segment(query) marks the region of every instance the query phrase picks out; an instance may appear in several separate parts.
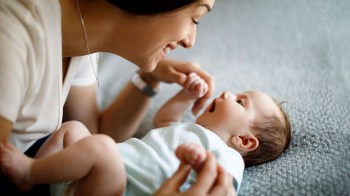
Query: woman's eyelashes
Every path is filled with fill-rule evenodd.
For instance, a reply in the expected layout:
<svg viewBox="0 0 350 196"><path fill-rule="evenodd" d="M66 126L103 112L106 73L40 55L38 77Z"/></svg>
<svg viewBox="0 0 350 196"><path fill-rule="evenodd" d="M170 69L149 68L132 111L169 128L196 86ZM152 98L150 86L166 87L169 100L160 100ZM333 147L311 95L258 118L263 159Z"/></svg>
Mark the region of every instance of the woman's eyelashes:
<svg viewBox="0 0 350 196"><path fill-rule="evenodd" d="M192 20L195 25L198 25L199 23L197 20L193 19Z"/></svg>

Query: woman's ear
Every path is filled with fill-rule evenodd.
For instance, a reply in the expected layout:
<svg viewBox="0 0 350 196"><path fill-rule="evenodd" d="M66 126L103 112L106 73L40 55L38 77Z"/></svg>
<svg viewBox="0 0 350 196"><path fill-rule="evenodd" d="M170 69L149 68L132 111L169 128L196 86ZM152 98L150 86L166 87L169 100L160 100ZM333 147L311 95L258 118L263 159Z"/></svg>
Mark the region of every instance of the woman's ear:
<svg viewBox="0 0 350 196"><path fill-rule="evenodd" d="M235 149L239 151L241 153L247 153L254 150L259 146L259 142L257 138L252 134L246 134L248 135L240 136L236 135L231 137L231 142Z"/></svg>

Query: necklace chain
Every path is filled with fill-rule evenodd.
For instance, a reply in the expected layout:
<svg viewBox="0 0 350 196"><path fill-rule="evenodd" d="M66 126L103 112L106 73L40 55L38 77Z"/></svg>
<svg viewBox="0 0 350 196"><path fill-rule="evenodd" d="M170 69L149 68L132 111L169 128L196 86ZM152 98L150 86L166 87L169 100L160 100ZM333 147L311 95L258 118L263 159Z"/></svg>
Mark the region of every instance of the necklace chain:
<svg viewBox="0 0 350 196"><path fill-rule="evenodd" d="M82 26L84 34L85 42L86 46L89 56L91 64L96 80L98 87L99 89L100 85L100 81L98 77L97 76L96 70L95 70L92 59L90 49L88 43L87 35L85 26L84 21L82 17L78 0L76 0L77 4L77 6L79 14L81 21ZM97 54L96 57L96 64L98 64Z"/></svg>

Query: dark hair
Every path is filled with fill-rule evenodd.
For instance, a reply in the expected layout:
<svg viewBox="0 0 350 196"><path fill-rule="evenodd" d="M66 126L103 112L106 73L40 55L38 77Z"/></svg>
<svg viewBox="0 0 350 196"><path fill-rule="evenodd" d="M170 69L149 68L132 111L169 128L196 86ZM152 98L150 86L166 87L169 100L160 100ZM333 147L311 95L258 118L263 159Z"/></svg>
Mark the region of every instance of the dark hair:
<svg viewBox="0 0 350 196"><path fill-rule="evenodd" d="M246 167L264 163L275 159L283 153L288 147L290 143L291 139L291 127L288 116L282 108L281 104L277 104L279 107L283 115L283 119L284 123L282 123L280 119L276 116L272 116L266 117L260 119L249 127L253 130L257 132L256 136L259 142L259 146L254 150L244 155L242 155L245 163Z"/></svg>
<svg viewBox="0 0 350 196"><path fill-rule="evenodd" d="M114 5L124 10L134 14L145 15L150 15L155 14L172 11L178 9L183 8L197 1L198 0L107 0L107 2L109 2Z"/></svg>

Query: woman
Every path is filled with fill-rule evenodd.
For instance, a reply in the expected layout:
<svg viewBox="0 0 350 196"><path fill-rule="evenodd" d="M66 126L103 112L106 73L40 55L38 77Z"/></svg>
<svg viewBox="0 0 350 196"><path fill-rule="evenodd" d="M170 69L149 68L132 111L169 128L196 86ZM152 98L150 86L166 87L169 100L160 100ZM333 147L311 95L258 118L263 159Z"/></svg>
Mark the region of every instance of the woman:
<svg viewBox="0 0 350 196"><path fill-rule="evenodd" d="M129 83L106 111L99 112L96 103L96 87L89 78L95 71L91 54L97 52L109 52L119 55L136 64L141 69L138 78L151 92L156 88L159 82L176 83L182 85L185 73L194 72L201 76L209 85L209 91L202 99L198 100L193 109L196 114L213 92L213 78L194 64L165 59L166 54L175 49L179 45L189 49L194 44L196 32L196 25L200 19L212 9L215 0L154 0L150 1L134 0L71 0L51 1L39 0L19 1L8 0L1 1L0 16L1 20L0 29L1 55L0 62L1 68L0 87L1 91L0 100L0 141L8 140L27 155L34 156L49 134L59 127L62 120L77 120L82 122L93 132L101 132L110 135L117 141L122 141L133 135L140 123L150 102L150 94L137 88L136 82ZM195 195L197 191L209 190L217 190L224 191L224 187L228 187L227 182L229 178L220 171L217 179L218 170L215 161L208 162L209 167L202 172L203 180L198 182L197 189L193 188ZM160 189L161 194L175 194L186 170L181 170ZM79 62L88 57L88 64L82 66ZM204 174L211 169L215 172L211 176ZM215 181L220 181L219 186L212 187ZM165 191L164 187L173 186L173 188ZM85 57L73 58L82 55L89 55Z"/></svg>

